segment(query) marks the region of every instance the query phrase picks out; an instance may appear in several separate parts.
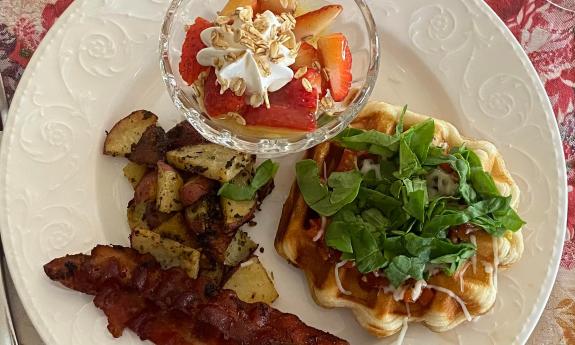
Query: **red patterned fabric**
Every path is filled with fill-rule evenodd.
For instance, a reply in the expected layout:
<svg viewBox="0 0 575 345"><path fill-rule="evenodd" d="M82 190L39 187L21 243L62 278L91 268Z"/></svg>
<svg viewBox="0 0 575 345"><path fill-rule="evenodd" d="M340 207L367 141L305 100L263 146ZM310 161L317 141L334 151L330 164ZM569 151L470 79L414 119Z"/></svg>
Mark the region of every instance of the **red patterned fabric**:
<svg viewBox="0 0 575 345"><path fill-rule="evenodd" d="M575 14L552 5L546 0L485 0L506 24L525 50L538 72L553 105L563 141L563 147L567 161L569 200L568 224L569 238L566 242L557 283L548 305L537 329L533 335L530 344L547 344L552 345L575 344L575 333L572 328L575 321L575 280L572 272L575 268L575 120ZM19 80L33 53L48 30L73 0L0 0L0 69L9 100L11 100Z"/></svg>

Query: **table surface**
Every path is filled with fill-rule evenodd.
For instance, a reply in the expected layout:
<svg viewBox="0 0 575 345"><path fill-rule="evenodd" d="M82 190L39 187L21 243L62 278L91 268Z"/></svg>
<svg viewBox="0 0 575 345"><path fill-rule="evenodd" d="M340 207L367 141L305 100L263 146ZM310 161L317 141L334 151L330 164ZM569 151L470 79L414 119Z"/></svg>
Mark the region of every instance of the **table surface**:
<svg viewBox="0 0 575 345"><path fill-rule="evenodd" d="M562 345L575 344L575 240L574 236L575 222L575 69L575 13L553 6L546 0L485 0L505 23L525 50L538 72L552 103L563 141L563 147L567 162L569 200L568 233L557 281L543 315L528 344L533 345ZM46 33L73 0L0 0L0 70L9 100L11 100L19 80L31 57ZM22 345L36 345L42 342L28 319L11 283L8 293L16 322L16 329Z"/></svg>

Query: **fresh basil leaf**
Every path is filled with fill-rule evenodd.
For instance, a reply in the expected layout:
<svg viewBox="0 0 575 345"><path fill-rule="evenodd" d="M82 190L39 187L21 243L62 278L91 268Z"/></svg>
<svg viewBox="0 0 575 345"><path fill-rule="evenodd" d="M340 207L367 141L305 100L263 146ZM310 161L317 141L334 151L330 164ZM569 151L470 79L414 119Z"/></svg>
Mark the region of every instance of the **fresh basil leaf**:
<svg viewBox="0 0 575 345"><path fill-rule="evenodd" d="M390 224L389 219L386 218L382 213L382 212L375 208L372 208L362 211L361 216L365 222L366 222L378 229L383 229L387 228Z"/></svg>
<svg viewBox="0 0 575 345"><path fill-rule="evenodd" d="M485 216L481 216L483 217L478 217L470 221L470 223L475 225L481 228L492 236L497 237L501 237L505 234L507 230L502 223L497 221L492 218Z"/></svg>
<svg viewBox="0 0 575 345"><path fill-rule="evenodd" d="M342 172L332 173L328 179L328 185L333 188L330 190L326 185L322 183L319 177L319 170L315 161L311 160L302 160L296 164L296 176L298 185L307 205L319 214L325 216L331 216L336 213L346 205L354 201L357 196L362 180L362 176L359 172L355 171Z"/></svg>
<svg viewBox="0 0 575 345"><path fill-rule="evenodd" d="M404 237L403 241L406 249L409 254L414 257L417 257L424 261L428 261L431 253L431 246L433 239L431 238L427 238L418 236L412 233L407 233Z"/></svg>
<svg viewBox="0 0 575 345"><path fill-rule="evenodd" d="M359 271L363 273L368 273L381 268L385 266L387 262L378 246L377 239L373 233L364 229L360 228L352 232L351 240L355 257L356 266Z"/></svg>
<svg viewBox="0 0 575 345"><path fill-rule="evenodd" d="M422 222L425 220L425 206L426 206L425 202L426 192L423 190L418 190L407 194L407 203L404 204L403 209L410 215L416 219Z"/></svg>
<svg viewBox="0 0 575 345"><path fill-rule="evenodd" d="M314 160L307 159L297 162L296 167L296 177L299 188L306 202L310 206L325 198L329 195L328 187L322 183L319 177L319 171L317 164Z"/></svg>
<svg viewBox="0 0 575 345"><path fill-rule="evenodd" d="M447 239L441 239L433 238L431 244L431 249L430 258L434 260L438 259L441 261L446 262L447 258L439 259L443 257L451 255L456 255L464 258L468 258L472 256L475 252L476 247L472 244L463 242L458 244L456 244Z"/></svg>
<svg viewBox="0 0 575 345"><path fill-rule="evenodd" d="M464 263L475 254L476 247L469 243L463 243L455 244L448 240L444 240L434 239L432 245L432 259L429 263L444 265L444 272L451 277L461 266Z"/></svg>
<svg viewBox="0 0 575 345"><path fill-rule="evenodd" d="M495 211L493 215L496 221L500 222L506 229L514 232L519 230L522 226L526 224L524 220L522 220L516 212L509 206L506 208Z"/></svg>
<svg viewBox="0 0 575 345"><path fill-rule="evenodd" d="M469 217L463 212L457 212L455 213L438 215L429 220L423 227L423 235L427 237L446 237L444 231L453 226L460 225L465 223L469 221Z"/></svg>
<svg viewBox="0 0 575 345"><path fill-rule="evenodd" d="M421 169L421 166L416 155L411 149L406 141L402 138L400 141L399 158L399 170L395 176L400 179L408 178L410 177Z"/></svg>
<svg viewBox="0 0 575 345"><path fill-rule="evenodd" d="M277 172L279 168L279 164L276 163L268 159L259 165L256 170L253 178L250 184L253 189L258 190L262 187L266 185L269 181L273 179Z"/></svg>
<svg viewBox="0 0 575 345"><path fill-rule="evenodd" d="M435 125L433 119L429 119L410 128L404 135L409 136L409 145L411 149L418 158L420 162L424 162L428 156L429 148L432 142L434 135Z"/></svg>
<svg viewBox="0 0 575 345"><path fill-rule="evenodd" d="M510 197L495 197L489 199L480 201L470 205L465 211L469 218L471 219L488 214L492 213L499 210L503 210L509 208L510 201Z"/></svg>
<svg viewBox="0 0 575 345"><path fill-rule="evenodd" d="M335 205L340 203L347 204L353 201L357 195L362 181L362 174L356 171L351 171L347 172L335 172L331 173L328 179L328 186L333 188L330 197L330 202Z"/></svg>
<svg viewBox="0 0 575 345"><path fill-rule="evenodd" d="M355 255L354 257L353 253L344 253L346 252L342 253L340 259L343 261L354 261L355 259Z"/></svg>
<svg viewBox="0 0 575 345"><path fill-rule="evenodd" d="M273 179L279 168L278 164L268 159L258 166L252 179L249 185L243 185L231 183L230 182L224 183L218 191L218 195L233 200L240 201L253 200L257 191L264 186L271 180Z"/></svg>
<svg viewBox="0 0 575 345"><path fill-rule="evenodd" d="M350 230L350 223L345 222L341 221L332 221L328 226L326 230L325 237L326 244L330 247L338 250L344 253L354 253L351 240Z"/></svg>
<svg viewBox="0 0 575 345"><path fill-rule="evenodd" d="M364 143L384 147L388 148L393 151L397 151L398 145L398 138L384 133L376 130L369 130L357 135L342 138L342 140L345 144L354 143Z"/></svg>
<svg viewBox="0 0 575 345"><path fill-rule="evenodd" d="M256 190L254 190L251 186L247 185L242 185L230 183L229 182L223 184L218 191L218 195L223 197L229 199L237 201L243 201L252 200L255 195Z"/></svg>
<svg viewBox="0 0 575 345"><path fill-rule="evenodd" d="M359 191L358 197L364 201L369 206L378 208L381 211L388 216L394 210L401 207L401 202L391 197L377 191L362 187L361 187Z"/></svg>
<svg viewBox="0 0 575 345"><path fill-rule="evenodd" d="M400 255L393 258L385 270L386 277L394 287L398 287L406 280L410 278L417 280L423 279L423 272L425 268L425 263L418 258L404 256Z"/></svg>
<svg viewBox="0 0 575 345"><path fill-rule="evenodd" d="M492 176L481 168L471 168L471 182L474 188L478 194L485 198L500 196L499 191L496 186Z"/></svg>

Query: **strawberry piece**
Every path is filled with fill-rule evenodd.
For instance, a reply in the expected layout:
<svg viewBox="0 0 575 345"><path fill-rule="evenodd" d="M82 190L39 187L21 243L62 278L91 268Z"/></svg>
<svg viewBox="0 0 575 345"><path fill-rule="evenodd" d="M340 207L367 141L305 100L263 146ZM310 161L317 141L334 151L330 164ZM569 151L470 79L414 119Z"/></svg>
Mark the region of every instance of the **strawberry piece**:
<svg viewBox="0 0 575 345"><path fill-rule="evenodd" d="M202 31L212 26L212 23L200 17L197 17L193 25L190 26L186 34L186 37L182 47L182 54L179 66L179 70L182 77L189 85L195 82L201 72L205 71L209 68L198 64L196 57L199 51L206 47L200 39L200 35Z"/></svg>
<svg viewBox="0 0 575 345"><path fill-rule="evenodd" d="M303 42L299 50L296 58L294 64L291 65L291 68L295 71L302 67L312 67L315 61L319 63L320 59L319 58L319 54L316 48L315 48L307 42Z"/></svg>
<svg viewBox="0 0 575 345"><path fill-rule="evenodd" d="M237 96L229 89L222 94L220 94L221 87L218 81L214 70L211 68L204 84L204 105L208 114L212 117L218 117L226 114L230 112L234 112L239 114L243 114L247 108L247 105L244 100L244 96Z"/></svg>
<svg viewBox="0 0 575 345"><path fill-rule="evenodd" d="M342 11L343 7L340 5L327 5L323 7L309 12L297 17L294 32L297 41L299 41L306 37L315 36L319 35L323 31L333 22Z"/></svg>
<svg viewBox="0 0 575 345"><path fill-rule="evenodd" d="M254 11L254 13L256 13L258 9L258 1L256 0L229 0L220 13L220 15L225 16L230 16L234 14L235 10L239 7L251 7Z"/></svg>
<svg viewBox="0 0 575 345"><path fill-rule="evenodd" d="M322 65L325 69L329 77L330 88L333 99L338 102L343 101L348 94L351 87L352 77L351 71L352 63L352 57L348 42L345 36L341 33L336 33L321 37L318 41L318 46Z"/></svg>
<svg viewBox="0 0 575 345"><path fill-rule="evenodd" d="M315 87L309 93L304 87L302 83L302 79L294 79L278 91L269 94L270 106L269 110L263 105L257 108L250 107L244 117L248 125L265 126L306 131L312 131L316 129L316 115L318 103L318 93ZM318 72L314 70L309 70L306 75L307 80L322 80Z"/></svg>

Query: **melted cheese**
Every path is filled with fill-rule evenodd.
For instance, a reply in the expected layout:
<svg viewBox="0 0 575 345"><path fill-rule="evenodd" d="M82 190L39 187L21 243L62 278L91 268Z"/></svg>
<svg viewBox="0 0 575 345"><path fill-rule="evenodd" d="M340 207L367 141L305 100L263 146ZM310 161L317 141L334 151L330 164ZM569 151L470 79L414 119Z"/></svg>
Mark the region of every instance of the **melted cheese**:
<svg viewBox="0 0 575 345"><path fill-rule="evenodd" d="M496 237L492 237L493 254L493 258L494 262L493 263L493 282L495 290L497 290L498 286L497 271L498 271L499 261L499 251L498 240Z"/></svg>
<svg viewBox="0 0 575 345"><path fill-rule="evenodd" d="M452 175L446 172L440 168L438 168L429 172L426 178L427 184L428 194L431 199L437 196L452 196L456 194L459 187L459 185L454 179Z"/></svg>
<svg viewBox="0 0 575 345"><path fill-rule="evenodd" d="M467 264L464 269L459 274L460 291L463 292L464 292L464 275L469 266Z"/></svg>
<svg viewBox="0 0 575 345"><path fill-rule="evenodd" d="M317 242L323 236L327 222L327 218L325 216L321 216L321 226L318 232L314 237L312 240L314 241L312 242Z"/></svg>
<svg viewBox="0 0 575 345"><path fill-rule="evenodd" d="M335 274L336 284L340 292L345 295L351 295L351 292L344 289L341 283L341 281L339 275L339 269L348 263L346 262L348 261L343 261L335 265Z"/></svg>
<svg viewBox="0 0 575 345"><path fill-rule="evenodd" d="M371 159L367 159L363 161L361 170L360 171L363 175L367 175L370 171L374 171L377 180L381 180L381 176L380 165L376 163L372 160Z"/></svg>
<svg viewBox="0 0 575 345"><path fill-rule="evenodd" d="M431 285L427 285L427 287L446 294L450 297L454 299L460 306L467 320L470 321L472 320L472 317L468 310L464 301L457 295L450 290L439 286Z"/></svg>
<svg viewBox="0 0 575 345"><path fill-rule="evenodd" d="M427 285L427 282L424 280L418 280L415 284L412 290L412 299L414 302L418 300L422 293L422 289Z"/></svg>
<svg viewBox="0 0 575 345"><path fill-rule="evenodd" d="M476 254L471 258L472 262L473 271L474 275L476 272L477 256ZM470 241L476 248L477 246L476 236L472 234L472 235L469 236Z"/></svg>

